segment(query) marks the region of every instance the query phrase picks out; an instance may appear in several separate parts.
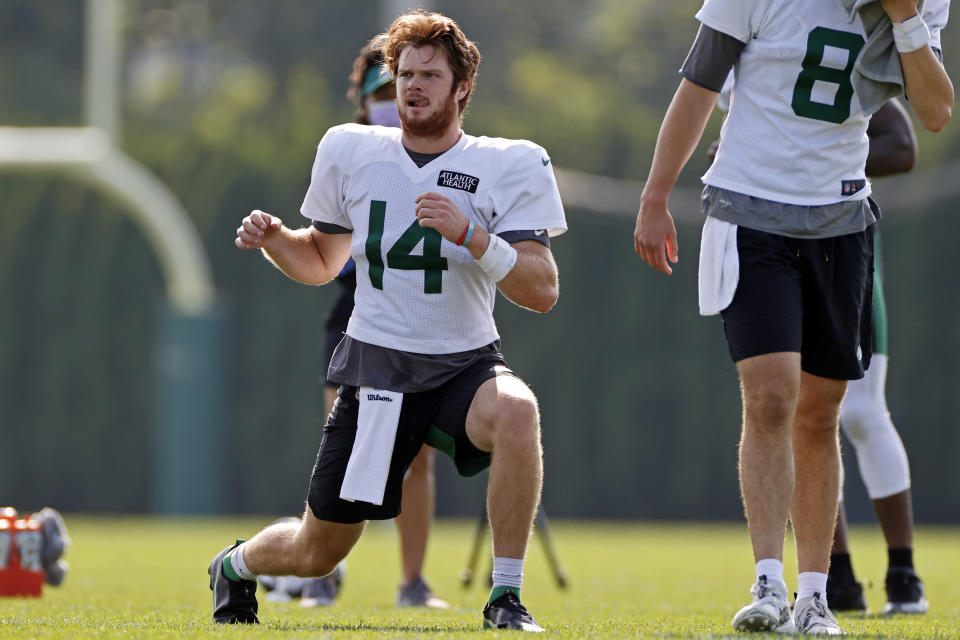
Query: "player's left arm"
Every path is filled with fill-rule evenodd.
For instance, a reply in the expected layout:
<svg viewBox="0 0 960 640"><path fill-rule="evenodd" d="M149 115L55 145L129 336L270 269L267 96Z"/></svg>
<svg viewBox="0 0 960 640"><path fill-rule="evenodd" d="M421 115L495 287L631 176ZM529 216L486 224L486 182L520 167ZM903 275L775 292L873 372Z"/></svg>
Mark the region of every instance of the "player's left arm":
<svg viewBox="0 0 960 640"><path fill-rule="evenodd" d="M522 307L542 313L549 311L556 303L559 295L558 270L550 248L535 240L524 240L510 244L517 252L517 260L513 267L497 285L502 294L512 302ZM472 255L477 259L487 250L485 245L482 251L477 247L469 247Z"/></svg>
<svg viewBox="0 0 960 640"><path fill-rule="evenodd" d="M421 226L435 229L449 241L466 247L474 258L481 262L493 241L498 248L512 247L517 253L515 262L503 277L497 281L497 286L506 297L519 306L542 313L550 310L556 302L559 294L558 281L558 271L550 249L544 244L535 240L523 240L512 243L493 236L476 223L468 236L470 221L457 207L449 197L433 192L427 192L416 198L416 213Z"/></svg>
<svg viewBox="0 0 960 640"><path fill-rule="evenodd" d="M904 77L905 93L920 123L925 129L935 132L941 131L950 119L952 114L952 108L955 97L952 83L942 64L929 44L925 44L913 50L899 53ZM884 9L894 23L896 29L907 21L918 20L917 0L881 0Z"/></svg>

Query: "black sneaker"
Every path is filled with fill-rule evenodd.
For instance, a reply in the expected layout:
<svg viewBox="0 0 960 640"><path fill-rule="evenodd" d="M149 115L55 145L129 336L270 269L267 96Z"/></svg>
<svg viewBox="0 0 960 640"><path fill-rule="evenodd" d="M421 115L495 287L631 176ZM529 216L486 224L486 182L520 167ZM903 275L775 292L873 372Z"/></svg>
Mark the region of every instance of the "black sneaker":
<svg viewBox="0 0 960 640"><path fill-rule="evenodd" d="M223 570L223 560L227 553L238 546L243 540L238 540L236 544L227 547L215 556L208 570L210 577L210 588L213 593L214 609L213 618L214 622L223 624L246 623L260 623L257 617L258 603L255 596L257 585L256 580L245 580L235 581L228 579Z"/></svg>
<svg viewBox="0 0 960 640"><path fill-rule="evenodd" d="M913 569L908 567L890 567L886 575L885 584L887 596L887 601L883 610L883 615L904 614L922 614L928 611L929 605L925 597L924 585Z"/></svg>
<svg viewBox="0 0 960 640"><path fill-rule="evenodd" d="M484 629L491 629L514 630L532 632L544 632L543 628L539 626L521 603L517 595L511 591L507 591L483 609Z"/></svg>
<svg viewBox="0 0 960 640"><path fill-rule="evenodd" d="M867 612L867 605L862 584L849 576L838 576L828 573L826 591L827 601L831 610L836 611Z"/></svg>

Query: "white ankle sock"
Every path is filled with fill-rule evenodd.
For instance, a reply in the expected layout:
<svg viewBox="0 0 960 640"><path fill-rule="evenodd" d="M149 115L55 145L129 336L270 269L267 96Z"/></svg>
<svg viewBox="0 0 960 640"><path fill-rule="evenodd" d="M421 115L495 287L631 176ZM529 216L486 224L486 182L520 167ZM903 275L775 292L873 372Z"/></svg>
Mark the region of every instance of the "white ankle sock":
<svg viewBox="0 0 960 640"><path fill-rule="evenodd" d="M826 591L827 579L827 573L811 572L801 572L798 577L798 586L797 599L812 597L815 593L819 593L821 602L827 603Z"/></svg>
<svg viewBox="0 0 960 640"><path fill-rule="evenodd" d="M503 586L512 587L518 590L522 587L524 559L520 559L501 557L495 557L493 560L493 570L492 575L493 587Z"/></svg>
<svg viewBox="0 0 960 640"><path fill-rule="evenodd" d="M758 580L761 576L766 576L768 582L777 581L781 583L785 583L784 578L784 571L783 564L780 560L774 559L762 559L757 562L755 566L755 573Z"/></svg>
<svg viewBox="0 0 960 640"><path fill-rule="evenodd" d="M250 571L246 564L243 556L243 552L245 544L242 544L229 553L229 557L231 565L237 575L243 580L256 580L257 575Z"/></svg>

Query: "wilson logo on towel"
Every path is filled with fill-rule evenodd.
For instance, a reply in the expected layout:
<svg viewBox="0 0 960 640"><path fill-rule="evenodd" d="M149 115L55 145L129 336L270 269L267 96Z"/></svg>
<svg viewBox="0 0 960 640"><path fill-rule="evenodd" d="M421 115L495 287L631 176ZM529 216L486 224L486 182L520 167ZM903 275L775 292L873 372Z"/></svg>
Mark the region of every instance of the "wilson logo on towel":
<svg viewBox="0 0 960 640"><path fill-rule="evenodd" d="M367 401L379 401L392 403L393 399L392 398L379 395L379 394L374 393L372 394L367 394Z"/></svg>

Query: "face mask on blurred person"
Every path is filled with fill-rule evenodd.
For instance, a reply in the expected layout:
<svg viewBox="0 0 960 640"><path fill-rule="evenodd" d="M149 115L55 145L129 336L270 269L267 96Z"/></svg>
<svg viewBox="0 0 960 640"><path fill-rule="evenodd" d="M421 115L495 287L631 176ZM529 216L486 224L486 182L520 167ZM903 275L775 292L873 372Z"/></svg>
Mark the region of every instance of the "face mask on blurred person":
<svg viewBox="0 0 960 640"><path fill-rule="evenodd" d="M395 100L389 100L387 101L368 101L366 105L368 113L368 118L371 125L377 125L395 127L401 126L397 105Z"/></svg>

